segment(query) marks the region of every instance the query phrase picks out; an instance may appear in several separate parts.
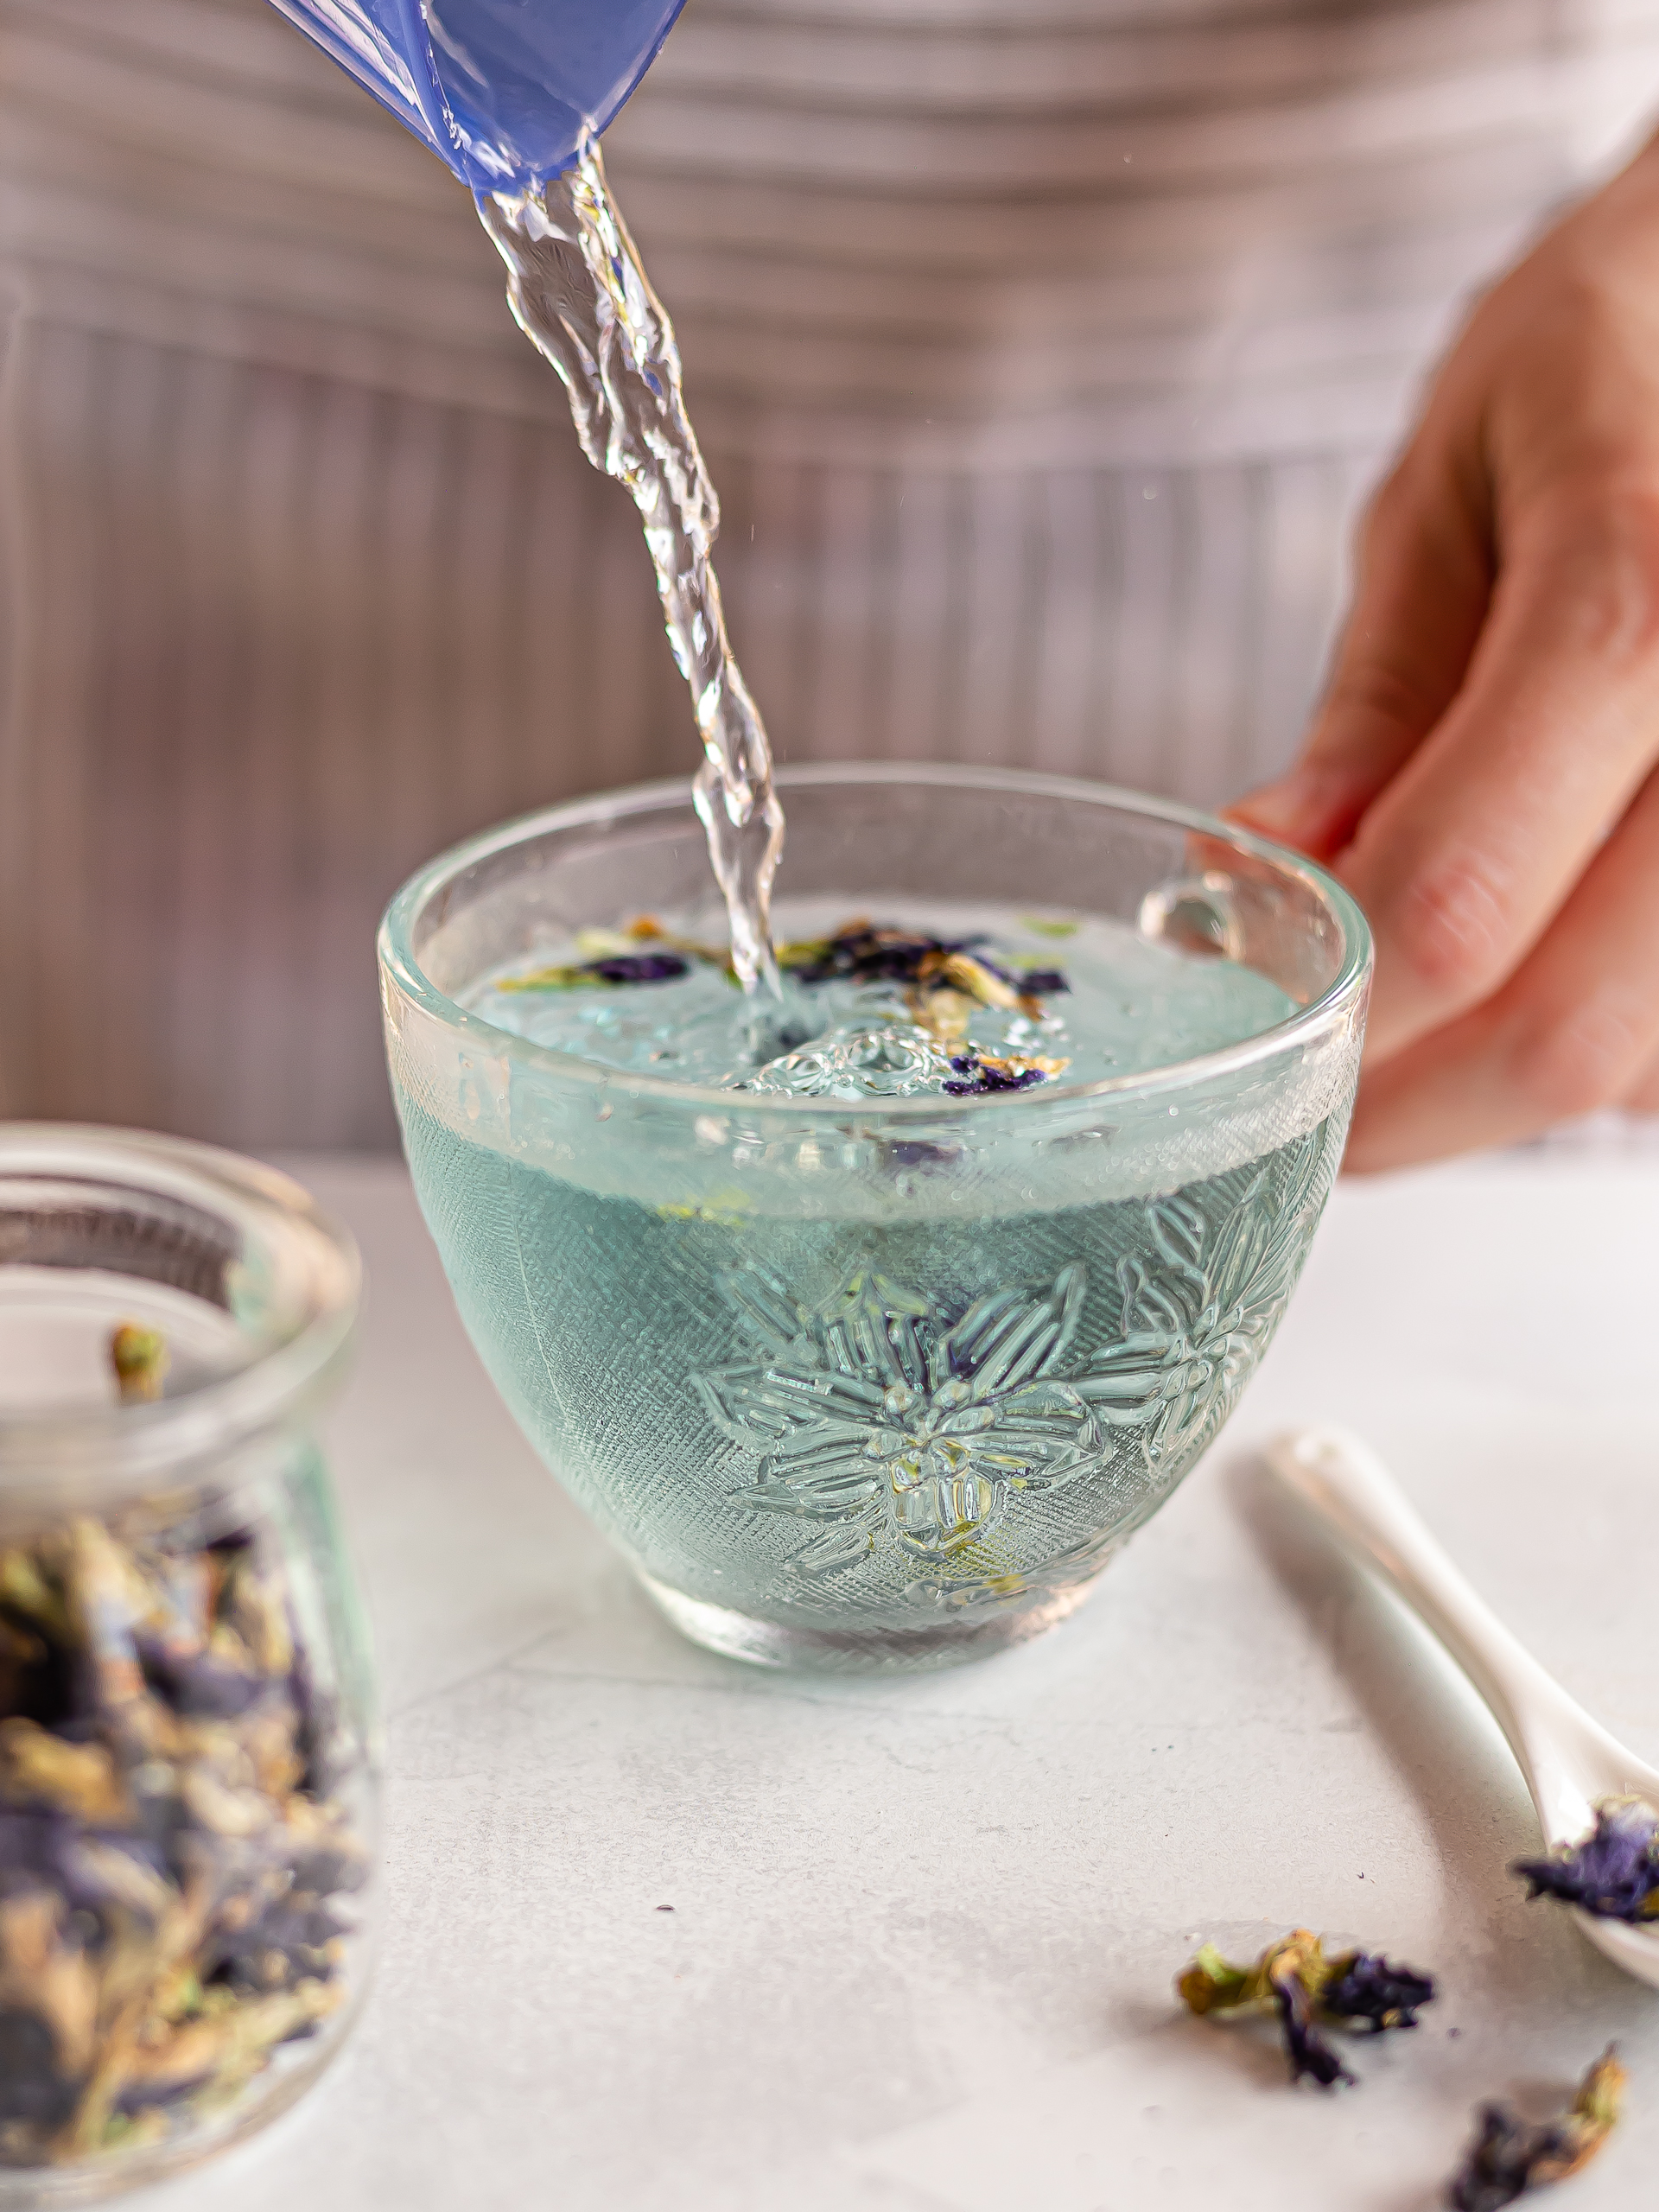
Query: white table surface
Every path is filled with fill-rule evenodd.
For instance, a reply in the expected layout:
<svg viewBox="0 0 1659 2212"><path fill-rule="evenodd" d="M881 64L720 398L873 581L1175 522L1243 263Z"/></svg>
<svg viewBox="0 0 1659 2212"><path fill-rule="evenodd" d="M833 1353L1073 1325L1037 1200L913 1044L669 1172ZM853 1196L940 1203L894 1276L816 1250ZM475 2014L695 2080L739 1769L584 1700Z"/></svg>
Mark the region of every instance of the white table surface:
<svg viewBox="0 0 1659 2212"><path fill-rule="evenodd" d="M1017 1653L921 1679L833 1681L753 1673L678 1641L530 1453L467 1348L399 1167L329 1160L289 1162L361 1237L372 1282L356 1375L330 1428L334 1462L376 1621L389 1733L388 1928L375 1993L346 2056L301 2106L250 2146L143 2199L148 2212L553 2208L563 2212L1196 2212L1428 2207L1462 2152L1477 2100L1510 2094L1546 2109L1613 2036L1633 2072L1630 2117L1562 2207L1650 2207L1659 2182L1659 1996L1624 1980L1504 1870L1537 1840L1519 1777L1494 1729L1435 1649L1268 1489L1251 1444L1292 1418L1341 1416L1376 1440L1473 1576L1546 1663L1644 1757L1659 1760L1658 1151L1608 1158L1551 1152L1340 1188L1279 1342L1222 1441L1070 1624ZM1170 1989L1201 1932L1241 1957L1295 1922L1359 1939L1437 1974L1443 1992L1418 2031L1354 2046L1357 2089L1290 2089L1272 2032L1188 2018Z"/></svg>

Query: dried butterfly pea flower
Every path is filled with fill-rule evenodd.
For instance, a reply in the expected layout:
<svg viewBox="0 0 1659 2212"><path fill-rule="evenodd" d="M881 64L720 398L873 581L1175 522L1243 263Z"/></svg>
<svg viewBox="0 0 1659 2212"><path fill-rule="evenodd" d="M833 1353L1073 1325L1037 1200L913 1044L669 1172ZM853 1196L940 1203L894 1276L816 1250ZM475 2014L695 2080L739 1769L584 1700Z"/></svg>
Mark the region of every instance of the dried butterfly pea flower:
<svg viewBox="0 0 1659 2212"><path fill-rule="evenodd" d="M1514 1861L1510 1870L1528 1880L1529 1900L1548 1895L1597 1916L1633 1923L1659 1916L1659 1813L1639 1798L1605 1800L1595 1808L1595 1827L1586 1840L1542 1858Z"/></svg>
<svg viewBox="0 0 1659 2212"><path fill-rule="evenodd" d="M121 1400L125 1402L149 1402L160 1398L169 1357L161 1332L133 1323L123 1323L115 1329L111 1340L110 1355Z"/></svg>
<svg viewBox="0 0 1659 2212"><path fill-rule="evenodd" d="M264 2068L280 2043L311 2033L344 1999L348 1896L365 1878L367 1856L346 1803L333 1794L339 1728L316 1690L273 1541L259 1529L202 1541L140 1505L113 1524L82 1516L0 1552L0 2167L46 2165L155 2139L226 2103Z"/></svg>
<svg viewBox="0 0 1659 2212"><path fill-rule="evenodd" d="M925 963L937 964L951 953L965 950L969 940L950 941L890 925L874 925L863 918L847 922L826 938L779 947L779 964L802 983L810 986L836 980L863 984L884 982L912 986L920 981Z"/></svg>
<svg viewBox="0 0 1659 2212"><path fill-rule="evenodd" d="M690 971L687 959L675 951L645 954L621 954L603 957L585 963L547 966L520 976L503 980L495 987L505 992L519 993L605 988L660 982L682 978Z"/></svg>
<svg viewBox="0 0 1659 2212"><path fill-rule="evenodd" d="M588 925L577 931L575 943L586 964L582 973L607 961L640 957L640 948L648 946L653 955L677 956L688 963L709 965L731 970L729 951L669 932L652 916L639 916L621 930Z"/></svg>
<svg viewBox="0 0 1659 2212"><path fill-rule="evenodd" d="M1324 2088L1353 2079L1320 2034L1315 2021L1315 1986L1323 1978L1324 1961L1319 1940L1307 1930L1297 1930L1264 1951L1251 1969L1237 1968L1211 1946L1205 1945L1177 1982L1177 1990L1194 2013L1271 2009L1278 2013L1294 2082L1306 2072Z"/></svg>
<svg viewBox="0 0 1659 2212"><path fill-rule="evenodd" d="M930 963L925 963L920 979L924 987L945 987L962 993L977 1001L1001 1011L1015 1011L1020 1007L1020 995L1012 982L1005 978L994 964L963 950L932 956Z"/></svg>
<svg viewBox="0 0 1659 2212"><path fill-rule="evenodd" d="M1059 970L1048 969L1021 972L1004 967L984 952L982 935L951 940L892 925L875 925L862 918L846 923L827 938L779 946L779 966L809 986L835 980L866 983L883 982L923 989L957 988L982 1003L1013 1007L1022 999L1069 988Z"/></svg>
<svg viewBox="0 0 1659 2212"><path fill-rule="evenodd" d="M1505 2105L1493 2102L1479 2108L1478 2131L1464 2164L1450 2185L1447 2201L1456 2212L1497 2212L1530 2190L1548 2186L1577 2172L1598 2153L1618 2120L1627 2075L1611 2044L1586 2073L1571 2107L1562 2116L1538 2126L1527 2123Z"/></svg>
<svg viewBox="0 0 1659 2212"><path fill-rule="evenodd" d="M1269 1969L1267 1980L1279 2014L1293 2082L1310 2075L1320 2088L1329 2088L1339 2082L1352 2084L1356 2079L1322 2035L1315 2021L1316 2001L1305 1981L1300 1961L1280 1960Z"/></svg>
<svg viewBox="0 0 1659 2212"><path fill-rule="evenodd" d="M12 1715L0 1720L0 1798L22 1808L32 1804L64 1812L94 1827L118 1827L131 1815L130 1798L111 1753L100 1743L75 1744L48 1732L24 1716Z"/></svg>
<svg viewBox="0 0 1659 2212"><path fill-rule="evenodd" d="M1408 1968L1393 1967L1382 1955L1356 1951L1331 1962L1328 1978L1319 1994L1321 2010L1332 2018L1346 2022L1366 2021L1375 2032L1415 2025L1417 2009L1434 1999L1433 1980Z"/></svg>
<svg viewBox="0 0 1659 2212"><path fill-rule="evenodd" d="M990 1056L970 1051L954 1057L950 1064L957 1079L945 1079L941 1087L947 1095L959 1096L1021 1090L1039 1084L1063 1071L1070 1064L1069 1060L1033 1056Z"/></svg>
<svg viewBox="0 0 1659 2212"><path fill-rule="evenodd" d="M1410 1969L1394 1967L1380 1955L1351 1951L1327 1960L1320 1937L1300 1929L1267 1948L1249 1969L1230 1963L1212 1945L1205 1945L1176 1983L1179 1993L1194 2013L1273 2010L1278 2014L1294 2081L1307 2074L1325 2088L1354 2079L1321 2031L1324 2025L1351 2026L1362 2020L1374 2031L1415 2026L1417 2010L1434 1997L1433 1980Z"/></svg>
<svg viewBox="0 0 1659 2212"><path fill-rule="evenodd" d="M1000 967L986 955L961 950L944 951L922 963L918 983L906 993L906 1005L913 1018L946 1047L964 1039L976 1003L1005 1012L1019 1012L1028 1020L1040 1020L1044 1008L1030 976L1014 975ZM1058 971L1036 971L1044 988L1068 988Z"/></svg>
<svg viewBox="0 0 1659 2212"><path fill-rule="evenodd" d="M907 991L905 995L906 1009L912 1020L942 1051L953 1055L967 1046L969 1033L976 1002L970 995L947 986L941 985L929 988Z"/></svg>
<svg viewBox="0 0 1659 2212"><path fill-rule="evenodd" d="M859 918L823 938L785 944L777 948L778 966L795 981L809 987L836 980L862 985L888 983L903 988L912 1016L947 1048L964 1041L973 1006L979 1004L1040 1018L1042 997L1068 990L1067 979L1057 968L1011 970L988 956L980 936L952 940ZM734 976L728 953L671 935L650 917L641 916L622 931L588 927L576 933L577 948L588 957L581 962L545 966L500 982L496 988L512 993L593 989L678 980L696 963L718 965Z"/></svg>
<svg viewBox="0 0 1659 2212"><path fill-rule="evenodd" d="M500 982L496 988L509 993L601 988L666 982L684 977L695 962L727 965L727 954L670 935L651 917L639 917L623 931L588 927L576 932L577 948L589 957L582 962L546 966Z"/></svg>

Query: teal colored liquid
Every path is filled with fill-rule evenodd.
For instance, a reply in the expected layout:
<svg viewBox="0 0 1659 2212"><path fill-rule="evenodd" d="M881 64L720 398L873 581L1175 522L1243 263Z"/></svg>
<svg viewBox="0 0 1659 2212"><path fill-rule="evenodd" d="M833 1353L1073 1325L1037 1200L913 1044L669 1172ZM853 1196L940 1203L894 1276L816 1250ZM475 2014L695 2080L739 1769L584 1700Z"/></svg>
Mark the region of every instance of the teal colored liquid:
<svg viewBox="0 0 1659 2212"><path fill-rule="evenodd" d="M478 1141L406 1095L398 1100L417 1188L466 1322L496 1382L543 1458L650 1575L695 1599L774 1621L897 1629L1087 1580L1115 1545L1156 1507L1216 1432L1263 1352L1297 1277L1335 1166L1342 1130L1327 1119L1256 1158L1174 1189L1067 1204L1065 1173L995 1188L972 1145L892 1144L842 1217L810 1176L774 1175L757 1203L741 1186L652 1204L525 1144ZM1088 1080L1236 1041L1289 1008L1273 984L1220 961L1192 961L1100 923L1061 940L982 913L998 926L997 954L1065 967L1071 987L1036 1041ZM474 1010L630 1072L675 1071L766 1096L779 1057L753 1045L745 1002L713 972L606 995L475 993ZM859 1026L901 1027L901 1001L836 985L809 1010L819 1045ZM1011 1122L1042 1099L1042 1086L990 1108ZM985 1014L982 1044L1007 1047L1008 1015Z"/></svg>
<svg viewBox="0 0 1659 2212"><path fill-rule="evenodd" d="M801 984L785 974L783 1000L773 1006L744 999L721 965L693 961L682 979L610 989L520 990L511 986L540 967L578 963L598 940L569 940L505 964L467 995L466 1004L497 1027L617 1070L770 1096L881 1096L942 1094L952 1053L916 1023L901 988L893 982ZM924 910L892 898L872 908L877 920L955 943L969 939L1007 975L1060 970L1068 988L1042 995L1034 1012L969 1002L960 1047L993 1055L1026 1054L1067 1063L1056 1080L1090 1083L1174 1065L1260 1033L1294 1012L1292 1001L1269 979L1225 959L1194 957L1142 936L1127 924L1097 918L1041 917L988 906L931 904ZM823 937L849 920L845 901L779 900L773 915L779 944ZM721 949L718 923L708 913L677 918L671 937Z"/></svg>

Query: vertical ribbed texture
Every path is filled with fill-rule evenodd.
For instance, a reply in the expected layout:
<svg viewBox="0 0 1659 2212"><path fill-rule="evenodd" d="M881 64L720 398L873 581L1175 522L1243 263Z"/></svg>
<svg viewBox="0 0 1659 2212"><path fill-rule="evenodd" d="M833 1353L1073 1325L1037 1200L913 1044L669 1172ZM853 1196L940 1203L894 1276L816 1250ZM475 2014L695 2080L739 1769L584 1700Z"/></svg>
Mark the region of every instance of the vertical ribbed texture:
<svg viewBox="0 0 1659 2212"><path fill-rule="evenodd" d="M372 927L400 876L442 844L486 822L598 784L690 770L695 741L659 623L632 509L553 429L299 374L37 323L24 328L10 359L8 405L30 433L8 453L14 531L26 549L9 773L20 785L6 883L7 1066L13 1110L116 1117L258 1145L378 1143L390 1133L373 1017ZM1361 473L1357 464L1293 462L1155 472L926 473L734 461L725 481L724 574L734 635L769 711L781 757L1002 760L1212 801L1279 765L1295 741L1339 590L1338 552Z"/></svg>
<svg viewBox="0 0 1659 2212"><path fill-rule="evenodd" d="M720 562L738 649L766 710L780 758L892 757L995 760L1111 779L1212 804L1282 765L1305 722L1341 596L1351 524L1372 471L1366 455L1172 469L963 473L732 461L715 455L726 519Z"/></svg>
<svg viewBox="0 0 1659 2212"><path fill-rule="evenodd" d="M11 1112L127 1120L252 1146L381 1144L391 1135L377 1027L372 943L378 910L402 875L440 845L491 820L603 781L684 767L688 746L632 508L591 474L570 441L537 425L107 336L33 326L16 345L8 369L29 437L9 453L15 527L25 550L7 759L9 863L3 886L6 1103Z"/></svg>
<svg viewBox="0 0 1659 2212"><path fill-rule="evenodd" d="M598 784L690 770L695 744L628 501L589 472L562 429L120 338L34 324L13 347L7 404L30 431L9 454L14 530L25 550L8 772L19 790L4 893L7 1105L14 1111L124 1119L252 1145L381 1143L391 1133L374 1015L373 924L400 876L441 845L489 821ZM725 578L734 635L768 709L781 757L1000 759L1211 800L1278 765L1294 741L1338 591L1338 556L1357 469L1313 462L1181 471L940 474L734 460L726 468Z"/></svg>
<svg viewBox="0 0 1659 2212"><path fill-rule="evenodd" d="M1199 0L1008 6L988 0L696 0L607 143L619 191L685 342L689 393L725 506L720 566L735 645L782 757L1007 760L1215 803L1282 765L1302 728L1340 603L1351 523L1420 372L1467 292L1629 136L1659 68L1659 0ZM628 499L582 461L556 386L507 322L497 260L441 168L259 0L0 0L0 1109L149 1122L257 1147L388 1141L372 949L378 909L409 868L488 821L588 789L694 768L696 745Z"/></svg>

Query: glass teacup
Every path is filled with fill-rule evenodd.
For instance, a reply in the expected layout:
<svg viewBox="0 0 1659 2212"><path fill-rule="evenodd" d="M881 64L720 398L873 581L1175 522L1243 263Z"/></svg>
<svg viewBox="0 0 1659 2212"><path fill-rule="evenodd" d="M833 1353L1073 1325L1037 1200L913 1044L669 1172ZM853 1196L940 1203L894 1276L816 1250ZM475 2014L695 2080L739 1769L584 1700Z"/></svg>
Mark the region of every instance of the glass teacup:
<svg viewBox="0 0 1659 2212"><path fill-rule="evenodd" d="M787 891L865 913L963 896L1114 918L1194 961L1224 957L1273 980L1293 1010L1256 1034L1171 1066L999 1096L787 1097L625 1073L505 1032L466 1007L486 977L582 928L707 901L707 860L687 785L657 786L568 805L480 836L422 870L391 904L379 946L391 1072L416 1191L474 1344L536 1449L620 1548L668 1616L699 1643L759 1662L835 1669L935 1666L1021 1640L1065 1616L1214 1439L1268 1345L1295 1283L1338 1161L1357 1079L1371 953L1364 919L1338 885L1300 858L1185 810L1079 783L962 767L834 766L786 773Z"/></svg>

